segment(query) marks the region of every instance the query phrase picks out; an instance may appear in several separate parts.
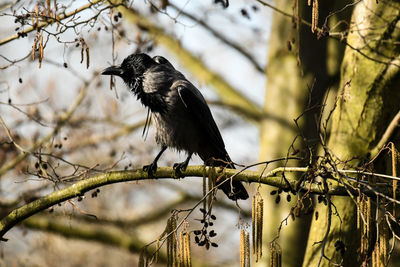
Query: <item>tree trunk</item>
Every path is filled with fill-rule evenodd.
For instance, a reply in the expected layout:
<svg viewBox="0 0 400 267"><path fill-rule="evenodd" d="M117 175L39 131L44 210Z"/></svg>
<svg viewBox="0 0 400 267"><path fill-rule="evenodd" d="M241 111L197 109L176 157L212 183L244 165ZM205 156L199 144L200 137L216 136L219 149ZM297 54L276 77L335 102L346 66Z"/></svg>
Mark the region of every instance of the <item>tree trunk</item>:
<svg viewBox="0 0 400 267"><path fill-rule="evenodd" d="M286 156L297 134L302 131L306 140L298 138L295 144L295 148L300 150L304 149L304 140L309 146L317 136L315 116L319 111L319 107L310 112L305 113L298 122L300 129L296 128L294 121L308 107L321 104L324 94L331 84L335 83L344 49L336 42L330 42L328 48L328 40L318 40L308 26L299 25L297 19L292 20L279 13L274 13L274 17L269 46L268 66L266 72L268 80L264 110L269 116L261 123L260 144L260 162ZM278 241L283 249L282 266L298 266L303 258L310 221L310 217L305 216L294 221L290 220L288 226L283 227ZM267 198L265 202L266 210L264 214L264 248L269 248L269 242L276 237L279 224L289 214L290 208L295 204L283 201L277 206L274 198L270 197L271 188L266 187L262 193ZM311 22L311 7L307 7L307 1L298 1L298 15L306 20ZM292 0L276 1L276 7L288 13L297 12ZM333 4L322 3L319 11L320 17L324 18L333 9ZM269 266L268 256L258 266ZM271 169L283 164L280 162L267 166ZM284 192L281 199L287 199ZM345 13L343 16L350 16ZM300 27L299 32L296 27Z"/></svg>
<svg viewBox="0 0 400 267"><path fill-rule="evenodd" d="M400 3L392 1L380 1L370 0L363 1L356 6L352 17L351 30L347 39L348 45L346 49L341 69L341 89L336 109L333 114L331 135L328 144L329 149L334 156L339 167L343 167L346 161L346 168L355 168L374 157L369 152L376 146L390 122L398 111L400 102L399 47L394 43L399 41L400 30L397 25L400 18ZM343 242L346 248L343 258L343 266L360 266L359 239L356 233L356 207L350 198L336 197L331 199L342 220L341 223L337 216L332 215L331 230L325 244L325 255L335 263L342 263L342 254L335 250L334 243L339 240ZM329 260L321 257L322 243L314 243L324 240L328 222L328 209L322 204L317 207L319 219L312 222L305 258L302 266L316 266L320 260L322 266L330 266Z"/></svg>

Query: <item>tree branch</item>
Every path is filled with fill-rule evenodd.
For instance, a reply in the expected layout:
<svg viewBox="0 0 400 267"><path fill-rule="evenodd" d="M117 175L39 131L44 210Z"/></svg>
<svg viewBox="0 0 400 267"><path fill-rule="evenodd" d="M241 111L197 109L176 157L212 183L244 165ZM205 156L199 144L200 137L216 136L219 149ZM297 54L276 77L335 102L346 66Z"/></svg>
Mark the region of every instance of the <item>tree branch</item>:
<svg viewBox="0 0 400 267"><path fill-rule="evenodd" d="M16 166L19 163L26 158L29 154L33 152L45 143L49 141L55 134L57 134L60 129L70 118L77 108L82 102L86 94L87 89L93 79L89 82L85 82L84 86L80 91L77 97L67 112L61 115L60 119L59 119L55 128L47 135L44 138L37 142L27 151L29 153L21 153L9 163L4 165L0 169L0 177Z"/></svg>
<svg viewBox="0 0 400 267"><path fill-rule="evenodd" d="M137 181L153 179L174 179L175 175L174 171L172 167L159 167L153 178L149 178L146 172L141 169L126 171L116 171L100 174L83 180L63 189L61 189L14 210L6 216L0 220L0 238L4 240L5 233L18 223L35 214L54 205L75 197L82 196L86 192L95 188L110 184L131 181ZM260 172L243 170L227 169L221 170L216 174L222 177L238 180L250 183L258 183L265 184L285 189L288 185L282 179L282 173L295 172L307 173L308 168L297 167L277 168L266 174ZM307 181L296 190L305 191L316 194L325 194L346 196L350 190L353 195L359 194L358 189L347 188L343 186L331 183L329 185L328 192L318 184L309 184ZM206 171L211 167L198 166L190 166L183 172L183 176L202 177ZM377 192L385 194L391 194L391 187L385 188L381 187L373 190L360 188L360 191L369 196L375 196ZM297 188L298 180L285 177L292 188Z"/></svg>
<svg viewBox="0 0 400 267"><path fill-rule="evenodd" d="M0 46L19 38L20 37L39 28L42 28L53 24L57 22L54 18L51 20L43 21L39 23L34 27L32 26L21 31L2 40L0 40ZM74 16L82 11L92 7L92 6L104 1L105 0L93 0L88 3L70 12L63 14L61 14L58 18L59 22L67 18L74 17Z"/></svg>
<svg viewBox="0 0 400 267"><path fill-rule="evenodd" d="M371 153L371 158L373 158L380 152L383 147L390 139L390 138L394 132L400 125L400 110L395 116L386 129L380 140L376 146L371 150L370 155Z"/></svg>
<svg viewBox="0 0 400 267"><path fill-rule="evenodd" d="M140 253L143 248L146 244L142 241L132 236L121 230L116 227L109 227L94 225L91 223L77 223L73 220L60 219L53 216L47 216L42 214L38 214L31 217L24 221L24 225L32 229L50 232L69 238L78 238L83 240L94 241L104 244L115 246L119 248L127 250L131 252ZM162 262L166 263L166 257L165 253L160 252L159 259Z"/></svg>

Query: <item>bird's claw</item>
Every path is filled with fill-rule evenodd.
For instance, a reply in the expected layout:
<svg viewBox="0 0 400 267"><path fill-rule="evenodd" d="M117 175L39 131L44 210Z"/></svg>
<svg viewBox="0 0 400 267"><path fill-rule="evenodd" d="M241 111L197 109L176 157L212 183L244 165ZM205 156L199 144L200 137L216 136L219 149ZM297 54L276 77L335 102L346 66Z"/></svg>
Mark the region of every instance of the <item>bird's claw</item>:
<svg viewBox="0 0 400 267"><path fill-rule="evenodd" d="M173 168L175 172L176 177L180 178L184 177L183 173L182 172L186 170L188 164L186 162L182 162L180 163L175 163L173 166Z"/></svg>
<svg viewBox="0 0 400 267"><path fill-rule="evenodd" d="M149 177L153 177L155 172L156 172L157 168L157 163L153 162L151 164L147 165L146 164L143 168L143 171L147 172L148 176Z"/></svg>

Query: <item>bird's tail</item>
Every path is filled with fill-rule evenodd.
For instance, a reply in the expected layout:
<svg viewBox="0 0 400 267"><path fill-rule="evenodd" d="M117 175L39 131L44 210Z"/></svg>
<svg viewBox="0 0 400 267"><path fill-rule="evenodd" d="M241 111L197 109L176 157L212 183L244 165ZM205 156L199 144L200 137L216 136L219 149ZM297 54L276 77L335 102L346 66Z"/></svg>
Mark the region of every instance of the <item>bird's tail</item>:
<svg viewBox="0 0 400 267"><path fill-rule="evenodd" d="M224 179L226 180L218 181L217 184L222 191L226 194L229 199L234 200L242 199L243 200L248 199L249 196L245 188L241 182L236 180ZM230 158L228 154L226 154L223 159L215 159L206 163L208 164L206 165L218 167L216 166L221 166L230 168L235 169L235 167Z"/></svg>

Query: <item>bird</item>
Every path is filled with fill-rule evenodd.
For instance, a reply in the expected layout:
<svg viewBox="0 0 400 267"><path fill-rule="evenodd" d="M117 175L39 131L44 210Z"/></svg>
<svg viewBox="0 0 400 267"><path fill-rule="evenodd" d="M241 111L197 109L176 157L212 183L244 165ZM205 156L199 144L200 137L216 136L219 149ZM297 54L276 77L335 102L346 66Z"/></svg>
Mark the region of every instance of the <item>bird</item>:
<svg viewBox="0 0 400 267"><path fill-rule="evenodd" d="M167 148L172 148L178 151L184 151L188 154L186 160L180 163L175 163L173 167L177 174L181 174L186 169L193 154L197 154L207 166L221 166L231 168L235 167L225 148L224 142L209 107L200 91L179 71L163 56L156 56L152 57L144 53L134 53L125 58L121 64L108 67L102 71L101 75L114 75L122 78L127 87L148 110L145 128L149 125L149 112L154 120L156 131L155 135L156 143L161 146L161 150L150 165L146 165L142 168L151 177L157 169L157 162ZM235 201L241 199L248 199L248 193L241 182L236 180L224 181L217 181L218 188L222 190L229 198Z"/></svg>

